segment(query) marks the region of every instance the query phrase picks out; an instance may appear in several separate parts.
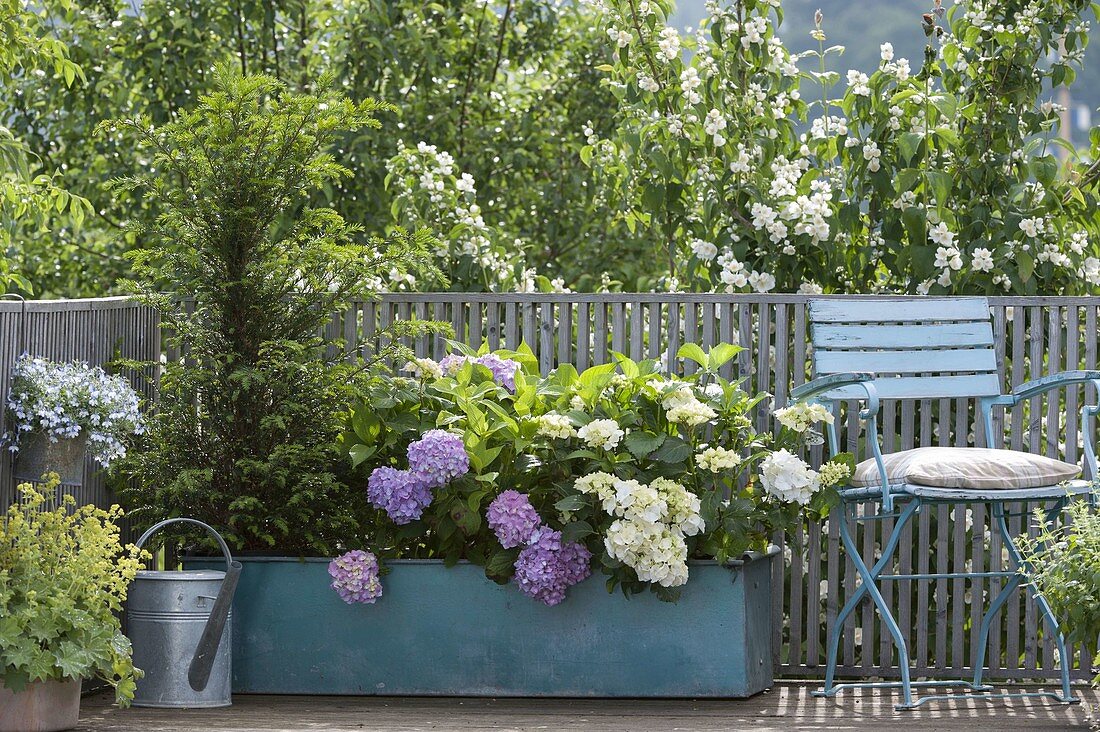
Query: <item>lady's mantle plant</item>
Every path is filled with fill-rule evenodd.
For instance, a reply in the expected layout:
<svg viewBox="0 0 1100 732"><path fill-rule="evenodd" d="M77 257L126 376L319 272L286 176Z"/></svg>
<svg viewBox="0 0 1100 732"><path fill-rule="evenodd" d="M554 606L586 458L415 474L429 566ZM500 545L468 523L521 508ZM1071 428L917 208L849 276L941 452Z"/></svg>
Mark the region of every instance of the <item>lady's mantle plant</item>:
<svg viewBox="0 0 1100 732"><path fill-rule="evenodd" d="M129 584L140 568L141 552L135 545L121 545L117 523L123 513L117 505L106 511L90 505L77 508L73 496L65 495L59 505L29 485L21 485L19 496L0 520L0 680L7 688L18 692L34 681L89 678L97 675L115 686L117 703L125 706L132 700L140 671L132 666L130 642L121 631L119 617ZM52 495L57 484L56 475L43 489Z"/></svg>
<svg viewBox="0 0 1100 732"><path fill-rule="evenodd" d="M101 368L81 363L58 363L25 355L15 364L7 406L14 420L14 432L8 435L11 450L18 451L21 438L36 433L42 434L52 443L67 439L87 437L89 454L105 467L126 455L126 441L130 436L144 433L144 423L140 413L138 395L124 378L108 374Z"/></svg>
<svg viewBox="0 0 1100 732"><path fill-rule="evenodd" d="M464 559L484 566L490 579L515 583L522 592L551 606L562 601L568 588L598 570L628 594L651 587L663 599L675 599L678 587L689 581L689 558L715 558L721 561L766 548L772 532L792 527L806 515L823 516L836 501L834 486L848 475L851 461L841 458L815 471L793 452L803 445L813 425L833 417L818 406L796 406L777 413L782 427L776 436L754 432L749 415L761 404L718 374L739 349L721 344L708 353L691 344L680 355L696 362L699 370L685 378L663 374L655 361L635 362L624 357L581 373L566 364L543 379L529 350L473 353L463 350L439 362L418 358L404 367L414 378L379 376L351 413L342 444L367 477L365 496L380 512L358 541L373 546L381 557L441 557L448 565Z"/></svg>

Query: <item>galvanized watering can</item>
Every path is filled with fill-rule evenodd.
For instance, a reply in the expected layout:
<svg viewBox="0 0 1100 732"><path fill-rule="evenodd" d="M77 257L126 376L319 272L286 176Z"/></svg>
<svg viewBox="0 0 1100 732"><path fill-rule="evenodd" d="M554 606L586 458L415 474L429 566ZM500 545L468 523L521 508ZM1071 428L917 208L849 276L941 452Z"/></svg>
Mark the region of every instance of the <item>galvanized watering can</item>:
<svg viewBox="0 0 1100 732"><path fill-rule="evenodd" d="M128 633L133 645L133 664L146 673L138 682L133 706L190 708L229 706L231 701L230 609L242 565L233 559L225 542L213 528L197 520L178 518L160 522L149 529L136 541L139 548L158 530L173 523L187 523L200 526L215 538L227 562L227 571L140 571L129 591L127 606Z"/></svg>

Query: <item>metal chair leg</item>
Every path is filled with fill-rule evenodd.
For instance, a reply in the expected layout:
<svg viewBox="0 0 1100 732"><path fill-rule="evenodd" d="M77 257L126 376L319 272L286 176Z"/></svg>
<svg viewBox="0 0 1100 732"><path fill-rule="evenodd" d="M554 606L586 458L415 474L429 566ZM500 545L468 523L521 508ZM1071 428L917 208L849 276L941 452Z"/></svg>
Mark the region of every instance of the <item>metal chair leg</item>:
<svg viewBox="0 0 1100 732"><path fill-rule="evenodd" d="M979 641L976 655L974 675L972 685L974 690L988 690L993 687L983 684L984 667L987 656L987 651L989 635L993 618L1000 610L1008 599L1018 588L1023 581L1023 576L1018 574L1008 579L1003 588L993 600L983 616L979 632ZM1005 521L1003 504L996 503L992 505L994 517L1002 528L1000 532L1006 545L1011 544L1012 540Z"/></svg>
<svg viewBox="0 0 1100 732"><path fill-rule="evenodd" d="M856 684L835 685L834 680L839 633L844 621L866 594L870 596L892 637L899 656L899 665L904 703L902 708L910 708L912 704L912 686L910 676L910 661L905 640L877 585L877 578L893 557L905 526L921 505L917 499L907 504L901 513L889 539L883 547L880 558L872 567L868 568L848 527L848 504L845 505L844 520L840 527L841 539L861 578L862 582L836 619L828 653L825 684L823 689L813 693L818 696L833 696L842 688L850 688L860 686Z"/></svg>
<svg viewBox="0 0 1100 732"><path fill-rule="evenodd" d="M1062 694L1052 696L1065 703L1077 703L1081 700L1072 693L1070 675L1072 660L1068 653L1064 637L1057 619L1045 597L1035 589L1033 585L1028 584L1027 589L1039 609L1048 630L1052 635L1059 655ZM1005 542L1009 557L1015 569L1022 570L1027 569L1027 564L1015 544L1011 535L1002 509L997 517L998 525ZM1046 522L1053 522L1064 509L1067 498L1056 502L1054 506L1046 512Z"/></svg>

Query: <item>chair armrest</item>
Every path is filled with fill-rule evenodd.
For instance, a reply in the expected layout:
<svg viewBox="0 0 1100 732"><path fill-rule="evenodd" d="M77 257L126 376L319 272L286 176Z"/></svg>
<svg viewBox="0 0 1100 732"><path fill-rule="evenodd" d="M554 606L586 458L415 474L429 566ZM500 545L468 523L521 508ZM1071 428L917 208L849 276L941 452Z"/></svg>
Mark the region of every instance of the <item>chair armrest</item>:
<svg viewBox="0 0 1100 732"><path fill-rule="evenodd" d="M1074 370L1061 372L1025 382L1015 387L1009 395L1005 395L1009 407L1025 399L1033 397L1054 389L1074 385L1092 383L1100 389L1100 371L1090 370ZM1000 404L1005 402L994 402Z"/></svg>
<svg viewBox="0 0 1100 732"><path fill-rule="evenodd" d="M876 376L871 372L846 372L833 374L818 378L793 388L790 394L790 401L795 402L800 401L837 388L873 381Z"/></svg>
<svg viewBox="0 0 1100 732"><path fill-rule="evenodd" d="M875 374L868 372L845 372L817 378L792 390L790 400L793 404L842 387L853 386L861 388L865 394L860 400L864 403L858 414L860 420L864 423L872 458L876 461L882 485L883 510L889 512L893 510L893 497L890 492L888 478L883 459L878 426L879 398L874 385ZM830 427L830 446L834 455L837 451L836 432Z"/></svg>
<svg viewBox="0 0 1100 732"><path fill-rule="evenodd" d="M1100 370L1074 370L1053 374L1019 384L1009 394L991 398L986 409L987 430L991 428L991 406L1012 407L1027 399L1035 397L1059 388L1084 384L1092 384L1100 396ZM1093 481L1100 480L1100 471L1093 439L1092 419L1100 412L1100 404L1086 404L1081 407L1081 428L1084 450L1084 460Z"/></svg>

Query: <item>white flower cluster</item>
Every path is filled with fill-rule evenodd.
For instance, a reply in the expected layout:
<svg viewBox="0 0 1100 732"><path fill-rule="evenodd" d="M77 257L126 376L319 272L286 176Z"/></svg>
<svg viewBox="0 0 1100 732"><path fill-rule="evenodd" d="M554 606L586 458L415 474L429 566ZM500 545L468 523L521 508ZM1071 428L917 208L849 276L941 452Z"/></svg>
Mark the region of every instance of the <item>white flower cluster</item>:
<svg viewBox="0 0 1100 732"><path fill-rule="evenodd" d="M819 403L799 402L783 409L775 410L774 415L781 424L797 432L804 432L813 425L819 422L824 422L828 424L833 424L834 416L826 407Z"/></svg>
<svg viewBox="0 0 1100 732"><path fill-rule="evenodd" d="M536 418L537 428L537 434L553 439L569 439L578 435L578 434L567 416L554 412L550 412Z"/></svg>
<svg viewBox="0 0 1100 732"><path fill-rule="evenodd" d="M584 440L589 447L600 448L610 451L616 448L625 434L614 419L597 419L581 427L577 433L580 439Z"/></svg>
<svg viewBox="0 0 1100 732"><path fill-rule="evenodd" d="M678 30L672 27L666 27L661 30L658 44L660 51L660 55L667 61L671 61L677 58L680 54L680 38Z"/></svg>
<svg viewBox="0 0 1100 732"><path fill-rule="evenodd" d="M683 585L688 578L686 537L700 534L705 528L700 512L700 499L677 482L664 478L656 478L648 486L636 480L619 479L607 473L597 472L577 479L573 487L582 493L594 495L601 501L602 509L616 519L607 530L605 546L610 556L633 568L640 580L670 587Z"/></svg>
<svg viewBox="0 0 1100 732"><path fill-rule="evenodd" d="M819 491L822 485L818 473L812 470L808 464L799 457L785 449L781 449L768 455L761 464L761 483L767 492L784 502L793 502L803 505L808 504L815 493Z"/></svg>
<svg viewBox="0 0 1100 732"><path fill-rule="evenodd" d="M123 439L131 435L144 433L144 422L139 410L138 395L124 378L107 374L102 368L89 366L85 363L57 363L25 355L15 365L7 406L15 421L15 433L4 435L12 451L17 451L21 434L37 432L45 434L51 442L87 435L89 453L105 467L127 454Z"/></svg>
<svg viewBox="0 0 1100 732"><path fill-rule="evenodd" d="M742 457L735 451L720 447L706 447L696 455L696 463L699 468L714 473L718 473L736 468L742 461Z"/></svg>
<svg viewBox="0 0 1100 732"><path fill-rule="evenodd" d="M869 97L870 93L869 78L866 73L852 69L851 68L847 73L847 84L853 94L859 96Z"/></svg>
<svg viewBox="0 0 1100 732"><path fill-rule="evenodd" d="M820 471L815 471L802 459L785 449L781 449L768 455L761 464L761 483L766 491L783 502L793 502L803 505L808 504L814 495L822 489L836 485L848 478L851 473L850 468L842 463L831 461L822 465Z"/></svg>
<svg viewBox="0 0 1100 732"><path fill-rule="evenodd" d="M717 414L712 408L699 400L691 386L684 383L675 383L670 387L665 387L661 399L662 405L666 411L666 416L670 423L682 424L688 427L696 427L717 418Z"/></svg>
<svg viewBox="0 0 1100 732"><path fill-rule="evenodd" d="M703 261L709 262L717 256L718 252L717 246L710 242L700 239L694 239L690 244L691 250L696 257Z"/></svg>
<svg viewBox="0 0 1100 732"><path fill-rule="evenodd" d="M444 375L442 366L437 362L429 358L415 358L405 364L402 370L408 372L412 373L414 378L423 380L434 379L440 379Z"/></svg>
<svg viewBox="0 0 1100 732"><path fill-rule="evenodd" d="M847 479L851 476L851 470L848 465L834 461L830 461L822 465L818 473L819 481L824 488L838 484Z"/></svg>
<svg viewBox="0 0 1100 732"><path fill-rule="evenodd" d="M413 148L399 141L397 154L386 164L394 182L395 198L406 226L425 226L437 232L450 232L441 238L437 256L446 259L468 259L485 272L485 279L500 289L526 289L524 280L516 276L516 271L523 271L523 242L487 224L477 201L477 187L475 179L468 173L458 171L452 154L422 140ZM410 274L402 284L412 288L418 284ZM446 271L455 271L455 263L448 262L440 266ZM478 274L478 284L484 286L483 276ZM531 289L535 285L531 276Z"/></svg>

